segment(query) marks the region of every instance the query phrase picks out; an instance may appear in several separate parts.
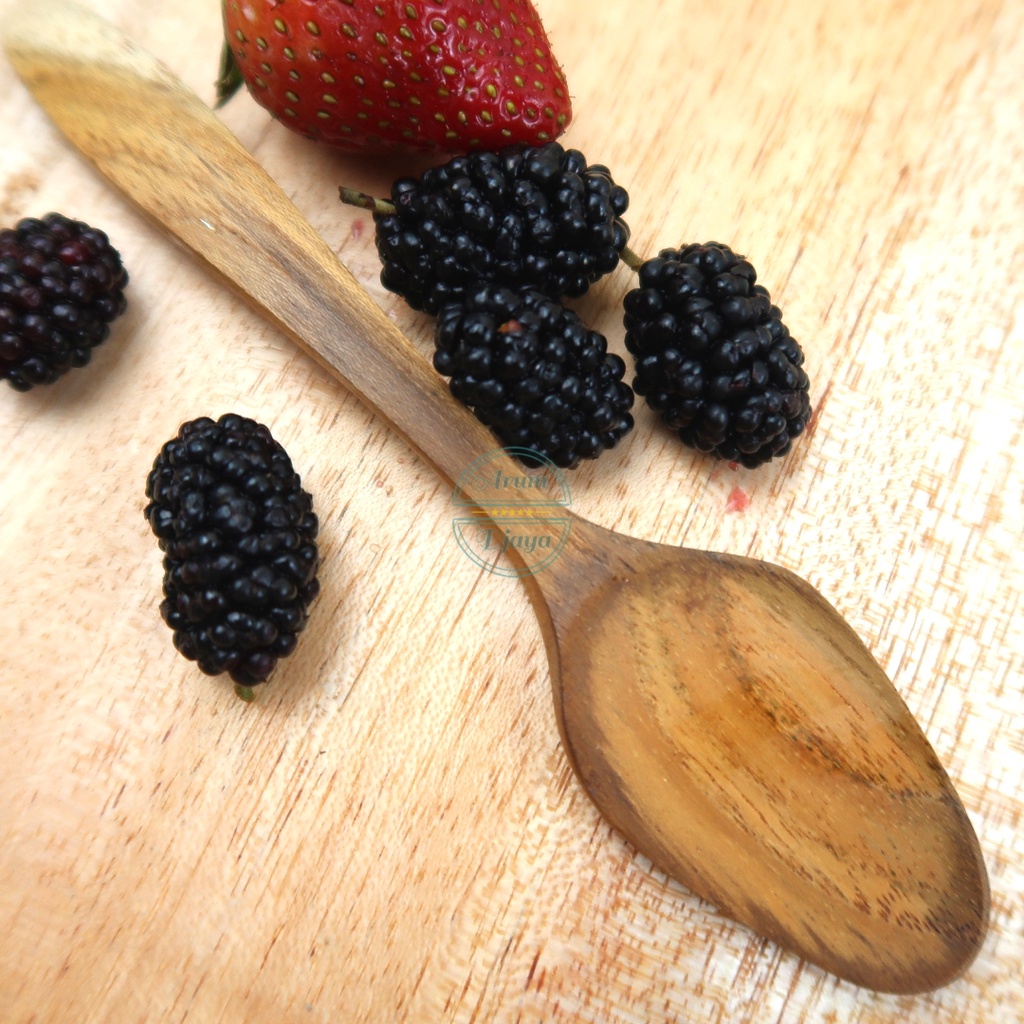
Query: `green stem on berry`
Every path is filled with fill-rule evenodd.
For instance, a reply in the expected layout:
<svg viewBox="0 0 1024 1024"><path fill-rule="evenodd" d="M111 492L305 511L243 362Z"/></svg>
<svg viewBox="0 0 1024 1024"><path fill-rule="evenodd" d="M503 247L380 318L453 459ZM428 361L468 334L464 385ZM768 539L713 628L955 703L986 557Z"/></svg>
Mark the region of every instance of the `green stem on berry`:
<svg viewBox="0 0 1024 1024"><path fill-rule="evenodd" d="M378 198L356 190L342 186L339 190L341 201L347 204L371 211L377 214L392 214L396 212L396 207L390 201Z"/></svg>
<svg viewBox="0 0 1024 1024"><path fill-rule="evenodd" d="M625 265L635 272L638 272L645 260L627 246L620 251L620 259Z"/></svg>
<svg viewBox="0 0 1024 1024"><path fill-rule="evenodd" d="M255 694L252 687L238 683L236 683L235 688L236 696L249 704L255 700Z"/></svg>

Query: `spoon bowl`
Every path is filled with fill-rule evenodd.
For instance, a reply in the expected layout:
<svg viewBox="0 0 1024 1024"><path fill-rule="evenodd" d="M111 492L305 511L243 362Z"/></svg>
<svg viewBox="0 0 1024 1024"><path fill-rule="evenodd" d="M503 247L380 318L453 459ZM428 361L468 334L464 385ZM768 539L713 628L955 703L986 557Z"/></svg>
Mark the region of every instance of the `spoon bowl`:
<svg viewBox="0 0 1024 1024"><path fill-rule="evenodd" d="M913 717L873 658L839 614L811 587L784 569L752 560L656 544L615 533L564 512L561 525L537 523L566 545L542 572L523 573L548 648L556 713L565 749L587 793L612 824L654 863L730 916L845 979L886 992L918 992L941 986L964 970L979 950L988 917L988 884L976 837L950 781ZM109 23L68 0L37 0L19 7L4 25L4 46L17 72L68 139L147 214L392 425L450 482L496 444L492 435L450 395L445 385L342 265L285 195L198 97ZM513 476L522 471L506 455L495 453L492 468ZM471 476L463 485L469 503L485 496ZM507 556L522 566L522 555L511 547Z"/></svg>
<svg viewBox="0 0 1024 1024"><path fill-rule="evenodd" d="M746 558L689 550L627 538L589 523L576 522L571 543L550 570L533 578L551 657L556 712L565 749L583 786L608 820L654 863L738 921L844 978L877 990L909 993L939 986L959 974L984 937L988 891L984 866L967 816L934 752L902 700L857 635L811 586L784 568Z"/></svg>

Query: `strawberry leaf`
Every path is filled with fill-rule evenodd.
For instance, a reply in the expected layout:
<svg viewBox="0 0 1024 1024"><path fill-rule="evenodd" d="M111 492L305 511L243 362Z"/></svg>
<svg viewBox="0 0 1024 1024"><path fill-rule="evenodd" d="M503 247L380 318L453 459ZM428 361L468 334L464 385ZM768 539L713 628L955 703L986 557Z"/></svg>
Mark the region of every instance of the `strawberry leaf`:
<svg viewBox="0 0 1024 1024"><path fill-rule="evenodd" d="M232 50L225 38L221 51L220 62L216 84L216 98L215 109L219 109L226 104L244 83L244 80Z"/></svg>

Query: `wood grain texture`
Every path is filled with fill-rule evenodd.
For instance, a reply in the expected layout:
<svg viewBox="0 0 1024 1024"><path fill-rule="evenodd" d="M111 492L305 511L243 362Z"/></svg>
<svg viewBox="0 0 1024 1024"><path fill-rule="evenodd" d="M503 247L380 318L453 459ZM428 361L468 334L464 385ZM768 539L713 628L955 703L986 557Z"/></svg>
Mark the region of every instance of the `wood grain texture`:
<svg viewBox="0 0 1024 1024"><path fill-rule="evenodd" d="M828 603L797 576L762 562L642 541L587 523L563 507L559 519L524 518L516 539L547 543L526 579L547 647L555 708L565 749L583 787L620 835L671 877L762 935L846 980L884 992L919 993L948 984L973 962L986 933L990 903L986 873L974 832L951 783L917 724L867 649ZM111 24L74 2L47 0L4 25L2 43L13 67L63 133L129 198L388 421L433 462L468 502L498 501L502 515L484 527L498 537L535 488L498 486L493 482L530 475L493 451L494 439L449 396L428 363L382 314L288 199L197 96ZM564 502L567 484L550 480Z"/></svg>
<svg viewBox="0 0 1024 1024"><path fill-rule="evenodd" d="M10 1019L52 1019L69 1005L84 1019L405 1019L1016 1020L1021 1010L1021 744L1012 717L1020 709L1020 292L1010 268L1020 256L1020 9L979 3L946 13L921 4L874 3L809 19L805 8L611 3L592 28L569 1L542 11L572 83L578 116L570 139L631 187L635 247L649 249L690 237L721 237L748 251L808 352L818 411L812 434L785 464L754 473L713 466L680 450L646 418L628 446L574 476L574 505L592 519L650 538L771 558L810 578L868 639L950 769L979 833L993 880L993 935L967 977L930 997L875 997L782 955L661 878L605 827L570 777L551 719L539 636L517 584L479 572L452 544L450 494L408 450L286 343L175 253L69 153L3 66L3 133L20 141L0 156L7 219L59 207L107 226L133 271L132 312L89 371L47 395L6 396L7 456L0 466L0 532L7 582L3 623L5 843L0 858L0 903L12 940L0 959ZM321 504L329 559L324 598L292 666L257 709L238 709L230 694L178 664L156 612L159 567L141 518L141 481L158 445L187 416L230 408L256 413L284 440ZM370 289L377 286L367 221L334 200L339 181L379 191L394 169L344 160L292 138L240 101L223 115ZM217 14L199 3L143 17L141 4L112 2L103 9L206 94ZM616 307L630 281L624 269L579 306L621 346ZM430 327L376 289L375 295L425 351ZM624 55L618 80L595 58L612 38Z"/></svg>
<svg viewBox="0 0 1024 1024"><path fill-rule="evenodd" d="M885 992L917 993L949 983L968 966L986 934L988 893L986 874L967 817L926 739L861 642L808 585L776 566L728 555L677 551L660 544L607 544L607 576L582 561L578 575L589 583L577 609L552 602L552 617L562 630L560 671L554 680L565 748L586 790L611 823L658 867L742 923L845 979ZM600 537L574 542L601 551Z"/></svg>

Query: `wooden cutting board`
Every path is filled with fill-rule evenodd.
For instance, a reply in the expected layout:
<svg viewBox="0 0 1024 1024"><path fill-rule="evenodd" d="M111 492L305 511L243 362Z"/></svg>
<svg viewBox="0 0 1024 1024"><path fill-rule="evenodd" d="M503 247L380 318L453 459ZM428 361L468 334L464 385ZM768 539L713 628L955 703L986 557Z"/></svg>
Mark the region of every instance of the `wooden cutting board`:
<svg viewBox="0 0 1024 1024"><path fill-rule="evenodd" d="M1024 477L1022 434L1024 199L1024 5L984 0L962 5L866 0L859 7L648 0L538 0L573 93L576 118L566 138L629 188L635 250L717 238L748 254L805 349L817 414L788 459L752 472L712 462L685 449L642 408L631 440L571 475L573 507L592 520L647 538L776 560L813 582L865 638L920 721L954 781L978 832L992 882L993 927L980 957L964 978L929 996L892 998L839 982L732 923L656 871L603 823L572 776L557 739L541 637L520 584L474 566L453 539L451 491L376 419L144 221L66 145L0 59L0 225L56 209L107 229L131 272L130 310L88 368L27 396L0 388L0 758L0 1021L420 1022L425 1021L1017 1022L1024 1013L1024 894L1021 592ZM250 707L176 655L159 614L161 558L143 517L145 473L182 420L231 410L260 418L287 447L322 516L323 592L299 648ZM344 157L292 136L241 95L222 115L424 354L431 350L431 323L381 290L368 217L337 202L339 183L381 194L409 165ZM90 0L209 99L220 41L216 1ZM621 299L633 281L625 266L574 305L622 353Z"/></svg>

